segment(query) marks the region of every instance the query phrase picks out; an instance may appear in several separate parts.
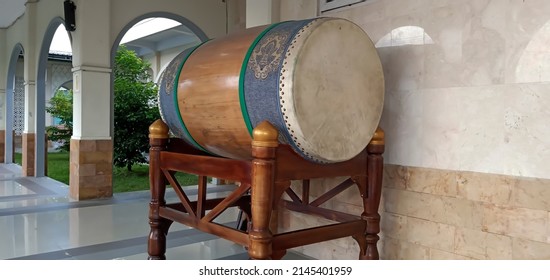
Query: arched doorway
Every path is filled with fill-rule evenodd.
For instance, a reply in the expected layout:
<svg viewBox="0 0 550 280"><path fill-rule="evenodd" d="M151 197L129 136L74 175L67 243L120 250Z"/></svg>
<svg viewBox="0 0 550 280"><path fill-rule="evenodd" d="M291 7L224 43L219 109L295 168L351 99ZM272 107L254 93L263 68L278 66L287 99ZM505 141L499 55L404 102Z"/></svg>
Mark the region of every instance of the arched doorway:
<svg viewBox="0 0 550 280"><path fill-rule="evenodd" d="M122 100L128 100L120 96L128 96L120 90L120 75L114 83L116 74L121 72L124 66L116 63L124 52L131 51L139 59L147 62L149 68L143 69L150 82L156 82L155 78L162 69L162 67L182 51L188 48L199 44L207 39L206 35L196 26L180 16L164 13L149 13L136 18L126 25L118 36L112 48L111 66L112 70L111 81L111 133L115 150L113 161L115 165L113 180L113 191L128 190L120 180L121 176L131 177L136 176L131 166L135 163L146 160L144 156L147 139L133 139L128 145L117 142L129 135L136 138L146 137L146 133L137 135L133 131L146 131L152 120L143 121L129 125L127 119L135 119L130 111L126 114L121 113L125 106L120 106ZM127 170L116 169L116 166L122 167L123 162L127 163ZM136 173L141 173L143 165L136 165ZM145 145L138 145L144 141ZM125 45L119 49L119 45ZM156 101L156 89L154 92ZM141 92L139 98L142 99ZM133 102L123 102L124 104Z"/></svg>
<svg viewBox="0 0 550 280"><path fill-rule="evenodd" d="M62 18L58 17L50 21L43 38L39 54L39 58L37 72L36 93L37 91L36 102L36 120L35 153L35 177L46 176L46 129L46 110L47 86L46 82L47 76L48 63L50 55L50 48L54 37L60 26L64 26L64 22Z"/></svg>
<svg viewBox="0 0 550 280"><path fill-rule="evenodd" d="M15 103L15 96L19 83L24 81L18 81L17 75L18 71L18 64L23 65L24 64L19 62L24 58L24 50L22 45L18 43L13 49L10 58L8 69L6 93L6 117L5 140L5 146L4 163L14 163L14 133L15 111L14 107ZM23 99L24 97L24 91L23 93Z"/></svg>
<svg viewBox="0 0 550 280"><path fill-rule="evenodd" d="M130 49L140 51L142 56L144 51L154 52L166 50L173 48L181 47L185 44L193 44L195 41L199 43L209 40L204 32L196 25L185 17L175 14L164 12L150 12L137 17L124 26L124 27L117 36L111 49L111 70L114 66L115 58L118 49L122 42L129 46ZM187 38L183 39L184 36L173 36L172 39L164 41L164 44L155 45L149 42L143 41L144 44L137 43L132 39L135 35L130 36L130 39L123 41L123 39L131 29L139 23L141 23L149 19L153 19L155 18L166 19L179 23L176 27L183 29L182 30L175 31L184 34L191 35ZM113 87L114 75L111 73L111 135L114 135L114 109L113 111L114 94ZM163 66L167 64L172 59L170 58L167 63L160 63L164 65L159 65L157 71L153 70L153 77L158 76L158 72L160 72ZM193 40L186 41L189 37L194 37ZM172 57L174 57L180 52L175 52ZM182 47L180 51L185 50Z"/></svg>

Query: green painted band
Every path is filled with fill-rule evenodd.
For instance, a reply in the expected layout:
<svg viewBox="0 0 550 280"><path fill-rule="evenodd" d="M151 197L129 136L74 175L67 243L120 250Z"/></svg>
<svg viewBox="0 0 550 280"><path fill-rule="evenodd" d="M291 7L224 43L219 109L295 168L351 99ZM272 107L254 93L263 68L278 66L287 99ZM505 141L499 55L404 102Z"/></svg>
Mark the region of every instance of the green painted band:
<svg viewBox="0 0 550 280"><path fill-rule="evenodd" d="M207 153L212 154L195 141L195 140L190 133L185 124L182 118L179 106L178 99L178 90L179 78L184 65L187 60L197 49L208 41L205 41L198 45L192 50L187 55L179 66L174 82L174 91L173 93L176 112L182 126L183 130L193 146L198 149Z"/></svg>
<svg viewBox="0 0 550 280"><path fill-rule="evenodd" d="M243 61L240 73L239 80L239 97L241 112L250 136L252 135L253 128L249 116L246 104L245 97L245 91L244 86L246 69L251 55L256 46L266 33L270 31L271 29L284 22L278 22L280 23L275 23L269 26L258 35L252 43L247 52Z"/></svg>

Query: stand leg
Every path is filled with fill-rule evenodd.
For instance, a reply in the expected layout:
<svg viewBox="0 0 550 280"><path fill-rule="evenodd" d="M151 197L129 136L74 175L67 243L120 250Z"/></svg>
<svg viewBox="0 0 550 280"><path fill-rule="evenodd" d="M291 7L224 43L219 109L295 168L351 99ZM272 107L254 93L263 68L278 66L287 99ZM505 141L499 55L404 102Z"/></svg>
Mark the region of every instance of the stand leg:
<svg viewBox="0 0 550 280"><path fill-rule="evenodd" d="M251 208L251 218L252 222L249 234L249 256L253 259L268 259L272 257L272 241L273 235L270 229L270 225L274 195L275 157L278 144L277 140L278 136L277 130L268 122L262 122L253 130L252 154L253 158L252 167Z"/></svg>
<svg viewBox="0 0 550 280"><path fill-rule="evenodd" d="M279 219L281 198L285 191L290 187L291 183L290 181L283 181L275 183L275 187L273 201L273 205L270 225L270 229L273 235L277 234L279 230ZM279 260L287 254L287 250L272 251L271 259L275 260Z"/></svg>
<svg viewBox="0 0 550 280"><path fill-rule="evenodd" d="M366 184L366 189L364 195L362 192L364 207L364 211L360 217L367 222L365 234L365 243L358 241L361 247L360 259L369 259L367 260L379 259L379 253L377 247L377 243L380 238L378 235L380 231L380 216L378 212L380 201L382 184L383 168L383 159L382 155L384 151L384 133L379 127L373 138L367 147L367 176L366 180L357 180L362 184ZM359 189L364 189L362 185Z"/></svg>
<svg viewBox="0 0 550 280"><path fill-rule="evenodd" d="M166 148L168 137L168 127L162 121L158 120L149 127L150 148L150 167L149 174L150 180L151 200L149 206L149 217L150 233L148 239L148 248L149 260L162 260L166 259L165 255L166 249L166 236L171 222L159 216L159 208L165 204L164 198L166 186L164 177L160 169L160 152Z"/></svg>

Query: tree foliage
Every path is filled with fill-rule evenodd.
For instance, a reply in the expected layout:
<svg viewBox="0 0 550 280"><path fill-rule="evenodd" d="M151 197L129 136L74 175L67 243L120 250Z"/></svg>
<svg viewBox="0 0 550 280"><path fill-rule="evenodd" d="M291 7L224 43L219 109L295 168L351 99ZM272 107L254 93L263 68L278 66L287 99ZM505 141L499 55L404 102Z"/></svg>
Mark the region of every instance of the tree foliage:
<svg viewBox="0 0 550 280"><path fill-rule="evenodd" d="M61 143L59 149L68 151L70 146L70 139L72 135L73 127L73 116L72 112L73 104L73 94L72 90L67 91L65 90L58 90L49 101L50 105L46 109L47 112L53 116L57 117L60 121L58 125L50 126L46 128L48 139L52 141L56 141Z"/></svg>
<svg viewBox="0 0 550 280"><path fill-rule="evenodd" d="M126 166L129 171L134 163L145 163L146 159L143 154L148 151L148 128L151 123L160 117L156 101L157 86L151 81L149 72L150 64L142 60L132 51L121 45L118 50L115 59L114 78L114 164L119 167Z"/></svg>
<svg viewBox="0 0 550 280"><path fill-rule="evenodd" d="M148 151L148 128L151 123L160 117L156 101L157 87L152 81L149 71L150 64L141 59L132 51L121 44L115 57L114 74L114 165L118 167L126 167L130 171L133 164L147 162L144 153ZM47 112L61 120L61 126L52 126L47 128L49 139L64 142L62 148L68 150L72 132L73 108L72 91L68 94L56 94L51 100Z"/></svg>

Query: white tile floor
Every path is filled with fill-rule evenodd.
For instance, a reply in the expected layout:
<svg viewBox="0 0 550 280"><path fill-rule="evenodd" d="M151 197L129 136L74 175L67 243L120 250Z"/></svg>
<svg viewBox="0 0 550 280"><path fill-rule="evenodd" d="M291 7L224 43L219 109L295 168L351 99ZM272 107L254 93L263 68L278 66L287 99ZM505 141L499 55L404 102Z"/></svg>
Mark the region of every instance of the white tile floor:
<svg viewBox="0 0 550 280"><path fill-rule="evenodd" d="M48 178L21 177L20 167L13 164L0 164L0 259L116 259L131 259L142 260L147 258L148 212L149 191L117 194L112 198L77 202L68 198L68 186ZM179 224L174 223L170 229L166 255L168 259L247 259L246 249L233 243ZM236 210L225 212L216 221L234 226L237 215ZM208 195L213 197L225 194L232 186L212 186ZM284 259L309 259L308 257L290 251ZM177 201L174 192L167 191L167 202Z"/></svg>

